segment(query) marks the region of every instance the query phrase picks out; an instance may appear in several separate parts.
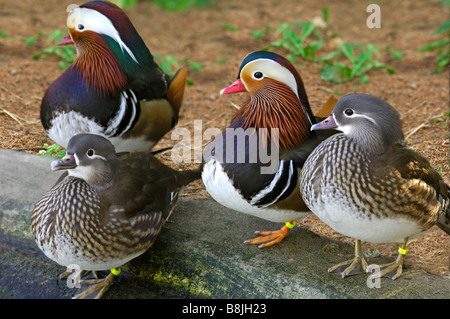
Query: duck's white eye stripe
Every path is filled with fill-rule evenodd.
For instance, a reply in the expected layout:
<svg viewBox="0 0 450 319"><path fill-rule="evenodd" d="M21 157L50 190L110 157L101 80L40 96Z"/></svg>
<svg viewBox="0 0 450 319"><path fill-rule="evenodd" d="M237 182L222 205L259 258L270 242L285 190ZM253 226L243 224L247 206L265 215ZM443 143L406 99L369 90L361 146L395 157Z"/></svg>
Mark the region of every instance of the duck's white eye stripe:
<svg viewBox="0 0 450 319"><path fill-rule="evenodd" d="M109 19L98 11L92 9L86 8L74 7L70 12L67 19L67 24L68 28L73 28L80 24L84 26L83 31L89 30L97 33L106 35L114 39L119 45L123 53L124 49L137 64L138 62L133 53L129 48L122 40L117 30Z"/></svg>
<svg viewBox="0 0 450 319"><path fill-rule="evenodd" d="M278 63L270 59L261 58L250 62L241 70L241 74L247 70L253 73L252 76L256 73L262 73L264 76L278 81L284 83L290 87L294 93L298 96L297 84L295 78L291 72L286 68Z"/></svg>
<svg viewBox="0 0 450 319"><path fill-rule="evenodd" d="M376 121L371 117L363 114L354 113L352 116L353 117L359 117L364 118L368 120L374 124L374 125L378 127L378 125Z"/></svg>
<svg viewBox="0 0 450 319"><path fill-rule="evenodd" d="M106 161L108 160L104 157L100 155L95 154L89 157L92 159L96 158ZM80 166L80 161L76 153L74 153L75 162L77 166Z"/></svg>
<svg viewBox="0 0 450 319"><path fill-rule="evenodd" d="M104 157L100 155L94 154L96 155L91 156L91 160L92 159L96 158L94 159L100 159L104 161L106 161L108 160Z"/></svg>
<svg viewBox="0 0 450 319"><path fill-rule="evenodd" d="M334 118L336 123L338 127L337 126L337 130L339 130L343 132L343 133L347 135L351 135L354 129L354 126L352 125L340 125L337 120L335 116ZM353 113L352 118L358 117L367 119L367 120L371 122L376 126L378 127L378 125L376 121L372 118L368 116L363 114Z"/></svg>

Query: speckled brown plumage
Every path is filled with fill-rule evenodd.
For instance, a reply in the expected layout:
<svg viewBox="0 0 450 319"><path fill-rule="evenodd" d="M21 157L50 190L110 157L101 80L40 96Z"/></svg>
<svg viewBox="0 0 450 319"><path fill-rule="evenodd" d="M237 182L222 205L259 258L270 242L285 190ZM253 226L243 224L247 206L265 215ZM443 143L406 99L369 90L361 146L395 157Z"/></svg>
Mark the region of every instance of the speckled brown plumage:
<svg viewBox="0 0 450 319"><path fill-rule="evenodd" d="M435 180L439 180L438 174L414 152L399 145L393 145L387 156L371 156L361 150L359 146L342 134L331 137L326 143L319 145L316 152L311 155L311 162L321 163L320 167L307 166L303 168L305 176L313 173L314 177L310 180L305 182L306 192L311 192L311 196L329 196L330 200L340 200L345 197L348 208L355 211L355 218L367 218L368 220L400 216L418 223L423 230L430 228L436 221L442 209L442 203L438 200L437 191L433 186L421 180L420 173L426 171L427 175L433 176ZM323 189L324 185L327 190L325 194ZM407 161L401 159L408 157Z"/></svg>
<svg viewBox="0 0 450 319"><path fill-rule="evenodd" d="M123 154L117 157L111 143L103 137L81 133L70 140L66 159L54 162L53 166L57 169L68 169L69 175L65 177L43 196L36 204L32 214L32 229L38 246L49 258L64 266L77 265L83 270L106 270L119 267L146 251L154 242L161 230L167 216L175 204L179 188L200 177L199 171L191 171L177 172L162 164L150 153L135 153Z"/></svg>
<svg viewBox="0 0 450 319"><path fill-rule="evenodd" d="M406 252L407 241L427 230L437 223L448 232L441 221L448 212L449 202L448 187L426 159L405 145L399 115L392 106L377 97L363 94L350 94L338 101L330 117L326 120L313 126L312 129L323 129L334 128L343 132L332 136L320 144L311 154L302 169L300 188L304 200L313 213L335 230L345 235L356 239L355 259L332 267L329 271L339 271L343 277L367 271L367 263L361 249L361 241L382 243L397 242L402 244L399 250L399 257L394 263L382 266L381 271L373 275L379 277L384 276L395 279L401 275L403 257Z"/></svg>

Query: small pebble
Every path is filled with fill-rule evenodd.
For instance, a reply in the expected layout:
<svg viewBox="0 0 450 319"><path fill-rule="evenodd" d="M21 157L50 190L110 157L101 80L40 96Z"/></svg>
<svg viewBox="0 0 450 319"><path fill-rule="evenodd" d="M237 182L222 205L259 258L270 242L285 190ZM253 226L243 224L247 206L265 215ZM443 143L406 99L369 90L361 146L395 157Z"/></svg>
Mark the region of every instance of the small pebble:
<svg viewBox="0 0 450 319"><path fill-rule="evenodd" d="M325 245L322 249L322 252L327 253L333 253L339 251L340 249L338 245L334 243L333 243Z"/></svg>
<svg viewBox="0 0 450 319"><path fill-rule="evenodd" d="M363 248L363 252L366 257L371 258L375 258L381 256L381 254L377 249L367 248Z"/></svg>

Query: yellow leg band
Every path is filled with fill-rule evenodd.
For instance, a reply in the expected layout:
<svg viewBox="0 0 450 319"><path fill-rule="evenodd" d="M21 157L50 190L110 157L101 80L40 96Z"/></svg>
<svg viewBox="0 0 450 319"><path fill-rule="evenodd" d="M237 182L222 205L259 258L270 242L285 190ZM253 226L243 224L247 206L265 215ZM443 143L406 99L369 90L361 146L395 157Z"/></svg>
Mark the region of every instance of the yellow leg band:
<svg viewBox="0 0 450 319"><path fill-rule="evenodd" d="M408 249L406 248L399 247L398 250L399 253L403 255L406 255L408 251Z"/></svg>
<svg viewBox="0 0 450 319"><path fill-rule="evenodd" d="M295 221L292 221L292 223L289 221L285 223L286 227L290 229L292 229L295 225L296 224Z"/></svg>
<svg viewBox="0 0 450 319"><path fill-rule="evenodd" d="M110 270L113 275L117 276L121 273L121 269L119 268L113 268Z"/></svg>

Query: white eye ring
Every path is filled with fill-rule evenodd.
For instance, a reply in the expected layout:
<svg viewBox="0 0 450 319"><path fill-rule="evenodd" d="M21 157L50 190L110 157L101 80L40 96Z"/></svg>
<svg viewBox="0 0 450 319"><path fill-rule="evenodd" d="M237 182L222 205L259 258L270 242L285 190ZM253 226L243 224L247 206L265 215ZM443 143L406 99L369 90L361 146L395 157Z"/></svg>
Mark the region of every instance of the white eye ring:
<svg viewBox="0 0 450 319"><path fill-rule="evenodd" d="M348 117L352 116L354 113L353 109L348 108L344 110L344 114Z"/></svg>
<svg viewBox="0 0 450 319"><path fill-rule="evenodd" d="M93 149L89 149L86 153L89 158L93 158L95 155L95 151Z"/></svg>
<svg viewBox="0 0 450 319"><path fill-rule="evenodd" d="M259 80L263 78L264 78L264 74L262 72L258 71L257 71L253 73L253 78L257 80Z"/></svg>
<svg viewBox="0 0 450 319"><path fill-rule="evenodd" d="M77 30L79 31L83 31L85 28L83 24L78 24L76 27Z"/></svg>

